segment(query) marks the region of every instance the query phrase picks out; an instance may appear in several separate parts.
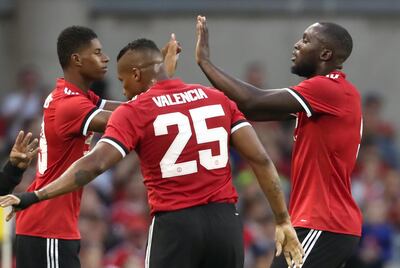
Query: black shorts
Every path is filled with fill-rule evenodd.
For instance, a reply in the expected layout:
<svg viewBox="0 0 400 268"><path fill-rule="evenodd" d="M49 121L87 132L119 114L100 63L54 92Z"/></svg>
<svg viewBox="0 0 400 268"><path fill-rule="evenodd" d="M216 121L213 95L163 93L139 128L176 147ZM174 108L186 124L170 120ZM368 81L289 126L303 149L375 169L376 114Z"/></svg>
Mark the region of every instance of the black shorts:
<svg viewBox="0 0 400 268"><path fill-rule="evenodd" d="M80 240L68 240L45 238L21 235L16 235L16 267L19 268L80 268L79 254L80 246Z"/></svg>
<svg viewBox="0 0 400 268"><path fill-rule="evenodd" d="M305 253L303 260L303 264L302 268L318 268L322 267L327 268L343 268L346 262L355 252L359 243L360 238L356 236L335 233L324 231L302 228L295 228L299 239L302 243ZM289 268L282 253L279 257L275 258L271 267L272 268Z"/></svg>
<svg viewBox="0 0 400 268"><path fill-rule="evenodd" d="M193 207L171 212L157 213L154 218L150 227L148 243L146 253L145 268L163 268L167 267L180 268L243 268L244 256L242 226L241 219L233 204L221 203L213 203L205 205Z"/></svg>

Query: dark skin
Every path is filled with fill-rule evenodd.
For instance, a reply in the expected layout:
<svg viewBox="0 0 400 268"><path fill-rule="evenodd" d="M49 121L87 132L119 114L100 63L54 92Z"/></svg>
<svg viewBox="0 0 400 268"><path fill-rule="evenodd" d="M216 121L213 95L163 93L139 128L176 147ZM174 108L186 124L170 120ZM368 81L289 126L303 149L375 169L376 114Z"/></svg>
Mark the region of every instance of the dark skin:
<svg viewBox="0 0 400 268"><path fill-rule="evenodd" d="M71 55L69 64L63 71L65 80L74 84L79 87L82 91L87 92L94 81L102 80L107 70L107 65L109 61L109 57L103 52L101 42L96 38L91 41L88 45L80 49L78 52ZM122 103L117 101L111 101L107 100L102 111L97 114L90 122L88 130L101 133L104 132L105 128L112 111L113 111ZM165 61L167 68L167 74L172 77L176 68L177 60L174 56L182 50L175 38L175 35L172 35L170 40L163 49L163 53L161 61ZM174 52L172 47L176 49Z"/></svg>
<svg viewBox="0 0 400 268"><path fill-rule="evenodd" d="M304 111L302 106L288 91L280 89L260 89L244 82L226 73L212 63L210 59L208 31L205 17L198 15L196 28L197 32L196 61L214 87L224 92L230 98L236 102L243 113L251 120L258 121L286 120L295 118L292 114ZM339 53L335 53L335 48L321 35L322 27L319 23L315 23L306 29L302 37L294 46L292 61L292 72L301 76L308 78L319 75L325 75L335 70L341 69L343 61L340 57Z"/></svg>
<svg viewBox="0 0 400 268"><path fill-rule="evenodd" d="M79 87L82 91L87 92L90 88L91 84L95 81L103 79L105 74L107 71L107 65L109 61L109 57L102 51L102 46L99 40L96 38L91 41L88 45L81 48L78 52L71 55L69 65L63 69L65 80ZM111 115L111 111L117 107L119 103L114 102L109 105L107 100L105 109L98 113L90 122L88 130L96 132L104 132L108 120Z"/></svg>
<svg viewBox="0 0 400 268"><path fill-rule="evenodd" d="M280 187L279 177L275 167L258 138L253 128L249 126L245 126L234 132L231 136L231 143L246 160L252 168L259 182L261 188L268 200L274 213L276 222L276 239L277 255L280 255L283 250L287 262L291 264L293 259L296 267L300 267L304 252L293 228L290 221L283 194ZM92 151L77 161L62 175L59 178L38 191L35 192L40 200L50 199L75 190L85 185L91 181L97 176L113 166L122 159L121 153L113 146L107 143L101 142L96 145ZM137 52L132 50L125 53L118 62L118 77L122 81L126 97L130 98L145 91L156 82L168 79L168 75L162 62L162 57L161 53L151 50ZM0 198L0 206L6 206L19 204L19 199L13 195L10 195ZM13 217L10 214L8 218Z"/></svg>

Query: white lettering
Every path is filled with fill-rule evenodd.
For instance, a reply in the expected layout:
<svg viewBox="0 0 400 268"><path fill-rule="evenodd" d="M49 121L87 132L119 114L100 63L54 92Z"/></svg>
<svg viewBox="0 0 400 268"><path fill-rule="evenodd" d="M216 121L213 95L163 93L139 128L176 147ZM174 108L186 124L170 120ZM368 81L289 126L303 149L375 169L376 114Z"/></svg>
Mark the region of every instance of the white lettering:
<svg viewBox="0 0 400 268"><path fill-rule="evenodd" d="M200 88L195 88L197 89L193 89L180 93L175 93L171 95L165 95L154 97L152 99L155 104L159 107L163 107L168 106L182 104L195 101L202 99L208 98L208 97L204 91Z"/></svg>

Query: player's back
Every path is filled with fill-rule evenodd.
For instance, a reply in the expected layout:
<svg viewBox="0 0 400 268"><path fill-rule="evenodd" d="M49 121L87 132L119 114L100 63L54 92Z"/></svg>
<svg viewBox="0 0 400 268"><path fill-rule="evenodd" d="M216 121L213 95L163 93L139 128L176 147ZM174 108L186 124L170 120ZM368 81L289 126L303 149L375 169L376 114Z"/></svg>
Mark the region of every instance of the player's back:
<svg viewBox="0 0 400 268"><path fill-rule="evenodd" d="M43 108L43 117L41 125L40 144L40 151L38 155L38 159L37 170L35 179L29 187L27 191L34 191L42 188L59 177L67 168L89 150L90 140L94 133L88 132L88 126L91 120L90 115L93 115L97 110L96 104L100 99L92 92L85 93L73 85L60 78L57 82L57 86L49 95L46 99ZM79 239L80 237L77 225L82 189L51 200L44 201L18 213L17 218L17 234L46 237L69 239Z"/></svg>
<svg viewBox="0 0 400 268"><path fill-rule="evenodd" d="M237 194L232 183L228 152L230 136L236 125L244 124L244 118L235 105L224 95L216 90L199 85L191 85L185 84L179 80L166 80L158 83L148 91L140 95L133 101L126 105L132 119L132 126L133 132L127 134L136 137L133 143L140 158L145 184L148 190L148 195L152 213L159 211L168 211L215 202L223 202L234 203L237 199Z"/></svg>

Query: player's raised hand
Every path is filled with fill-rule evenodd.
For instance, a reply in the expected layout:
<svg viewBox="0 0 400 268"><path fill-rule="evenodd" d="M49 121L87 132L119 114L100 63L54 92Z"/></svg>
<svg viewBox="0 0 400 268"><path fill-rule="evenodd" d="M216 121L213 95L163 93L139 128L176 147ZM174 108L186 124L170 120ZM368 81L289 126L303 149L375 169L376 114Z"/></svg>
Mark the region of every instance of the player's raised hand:
<svg viewBox="0 0 400 268"><path fill-rule="evenodd" d="M17 167L21 169L26 169L29 165L34 157L36 156L39 149L37 145L38 145L38 140L34 138L31 142L32 134L30 132L24 136L24 131L20 131L17 137L14 145L9 156L9 159L12 165Z"/></svg>
<svg viewBox="0 0 400 268"><path fill-rule="evenodd" d="M176 39L176 37L174 33L172 33L169 42L163 47L161 51L163 55L164 59L164 63L169 77L171 77L174 75L177 65L178 57L179 59L179 54L182 50L182 48L180 44Z"/></svg>
<svg viewBox="0 0 400 268"><path fill-rule="evenodd" d="M196 57L196 61L199 65L204 61L210 60L209 59L209 54L210 56L209 47L209 43L208 30L206 22L206 17L204 16L200 16L200 14L197 18L196 30L197 34Z"/></svg>
<svg viewBox="0 0 400 268"><path fill-rule="evenodd" d="M300 268L303 262L304 250L300 242L299 241L296 233L289 221L284 223L276 225L275 238L276 250L277 248L276 256L279 256L283 252L284 256L289 267Z"/></svg>

